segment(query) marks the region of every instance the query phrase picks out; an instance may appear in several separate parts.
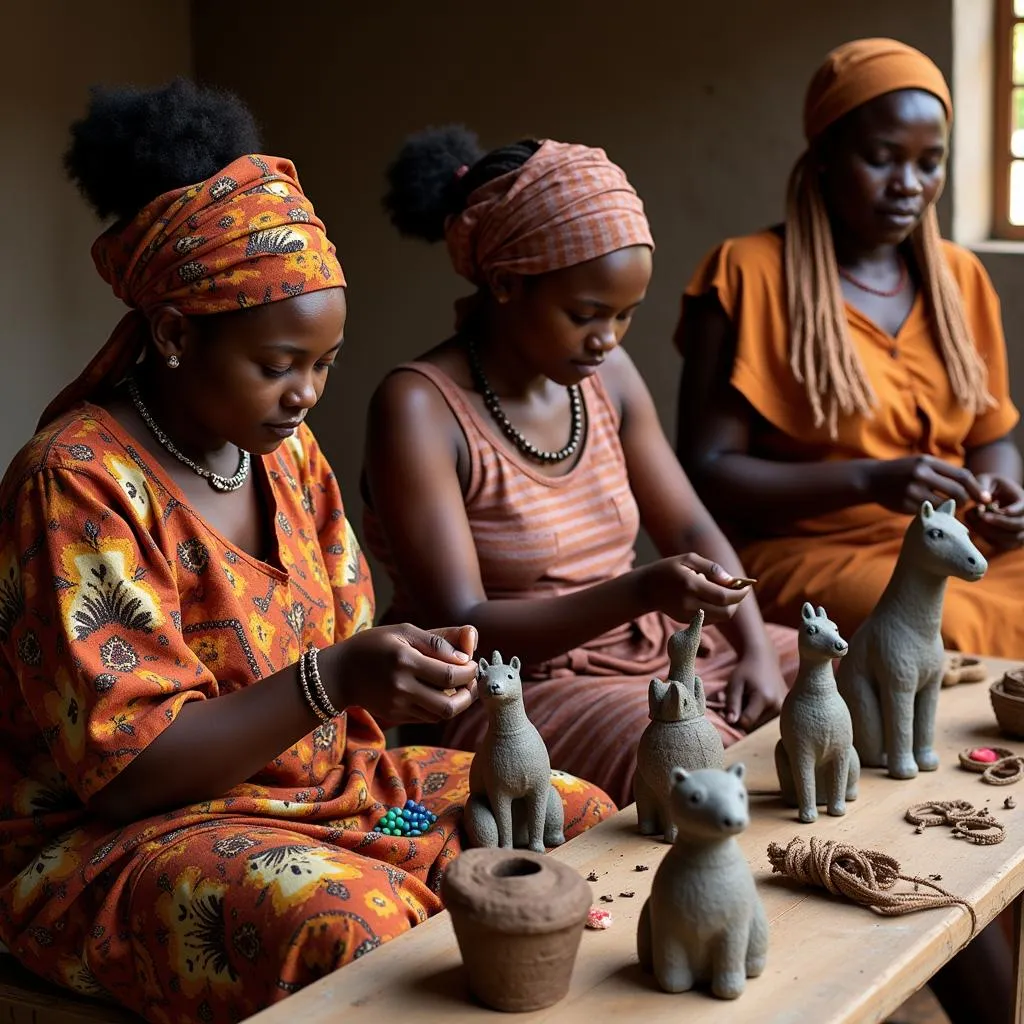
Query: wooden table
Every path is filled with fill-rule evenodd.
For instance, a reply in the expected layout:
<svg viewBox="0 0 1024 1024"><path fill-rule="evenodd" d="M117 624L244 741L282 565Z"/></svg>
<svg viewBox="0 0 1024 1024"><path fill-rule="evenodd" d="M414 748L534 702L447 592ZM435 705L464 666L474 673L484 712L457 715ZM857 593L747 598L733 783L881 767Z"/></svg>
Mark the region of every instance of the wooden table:
<svg viewBox="0 0 1024 1024"><path fill-rule="evenodd" d="M970 938L970 917L962 907L948 907L889 918L773 876L766 852L769 842L787 843L794 836L829 838L895 855L906 875L941 874L941 886L972 902L980 929L1024 891L1024 786L993 787L958 767L958 750L998 742L1024 753L1024 746L999 737L985 682L946 689L940 697L937 744L942 760L939 770L902 783L869 769L861 780L860 797L842 818L821 817L815 825L801 825L776 796L752 796L752 823L740 838L771 923L768 967L737 1002L720 1001L700 992L665 995L639 970L635 950L636 920L666 846L638 835L633 806L550 854L583 873L597 872L593 899L611 893L614 924L609 930L584 932L568 998L546 1010L516 1016L518 1021L593 1022L601 1019L694 1024L770 1024L850 1024L881 1021L927 981ZM497 1015L469 1001L450 917L444 913L251 1019L255 1024L398 1022L406 1023L497 1020ZM903 817L910 804L960 798L990 809L1007 829L1004 843L979 847L953 838L947 827L933 827L920 834ZM773 753L779 729L776 721L729 749L728 762L744 761L751 792L777 789ZM1010 664L991 660L988 664L995 678ZM1018 808L1003 811L1003 800L1014 793ZM637 873L636 864L646 864L651 870Z"/></svg>

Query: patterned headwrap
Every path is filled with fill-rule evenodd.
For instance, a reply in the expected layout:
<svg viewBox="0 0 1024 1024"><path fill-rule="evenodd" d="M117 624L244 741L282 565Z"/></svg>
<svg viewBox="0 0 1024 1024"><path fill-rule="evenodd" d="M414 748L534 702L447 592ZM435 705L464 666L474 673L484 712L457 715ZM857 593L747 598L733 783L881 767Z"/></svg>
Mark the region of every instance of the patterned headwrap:
<svg viewBox="0 0 1024 1024"><path fill-rule="evenodd" d="M40 429L79 402L100 396L122 380L143 352L149 332L145 314L162 303L170 303L187 315L209 315L287 299L308 292L343 286L345 281L334 247L299 184L293 163L285 159L256 154L238 158L209 180L168 192L151 201L130 223L114 225L96 240L91 253L99 273L131 308L84 371L51 402L38 422Z"/></svg>
<svg viewBox="0 0 1024 1024"><path fill-rule="evenodd" d="M931 59L915 48L896 40L885 38L868 38L849 42L831 51L812 79L806 94L804 112L804 129L806 138L811 141L847 113L877 97L890 92L908 89L928 91L938 98L945 108L947 121L951 122L953 113L950 93L943 74Z"/></svg>
<svg viewBox="0 0 1024 1024"><path fill-rule="evenodd" d="M501 269L524 275L542 274L572 266L636 244L655 246L642 203L621 169L610 160L602 149L547 140L522 167L490 181L471 192L463 211L449 219L444 237L456 272L480 287L486 285L491 271Z"/></svg>

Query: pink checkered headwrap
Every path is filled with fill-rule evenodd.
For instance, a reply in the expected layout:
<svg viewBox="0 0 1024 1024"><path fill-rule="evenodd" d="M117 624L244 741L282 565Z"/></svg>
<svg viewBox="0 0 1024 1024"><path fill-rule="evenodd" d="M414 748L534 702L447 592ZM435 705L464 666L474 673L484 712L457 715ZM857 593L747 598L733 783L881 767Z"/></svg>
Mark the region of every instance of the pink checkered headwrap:
<svg viewBox="0 0 1024 1024"><path fill-rule="evenodd" d="M546 140L522 168L489 181L472 192L463 211L447 221L445 237L455 271L480 287L487 284L491 270L502 269L525 275L541 274L572 266L639 243L655 247L642 202L621 169L601 149Z"/></svg>

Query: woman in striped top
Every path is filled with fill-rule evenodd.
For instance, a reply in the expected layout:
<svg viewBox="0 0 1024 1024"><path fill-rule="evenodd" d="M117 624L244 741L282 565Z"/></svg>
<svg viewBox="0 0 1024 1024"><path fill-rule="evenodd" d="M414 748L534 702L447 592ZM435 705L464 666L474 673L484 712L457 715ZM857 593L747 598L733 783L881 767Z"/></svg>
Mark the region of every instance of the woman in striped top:
<svg viewBox="0 0 1024 1024"><path fill-rule="evenodd" d="M466 130L450 128L423 132L408 141L390 171L389 212L401 233L433 241L445 238L455 269L478 289L457 305L456 335L388 375L371 402L365 470L365 540L394 581L395 593L386 621L466 621L479 630L481 649L517 654L524 663L526 709L549 746L552 763L597 782L621 803L628 803L637 741L648 719L647 682L667 670L666 641L700 608L709 623L697 667L709 696L709 714L727 743L777 714L796 663L795 633L764 624L750 589L731 586L744 573L736 555L691 488L660 426L650 393L620 343L651 279L653 242L641 202L621 170L599 149L527 140L484 155ZM487 722L481 709L470 709L447 729L446 744L474 750ZM634 544L642 524L664 557L635 569Z"/></svg>

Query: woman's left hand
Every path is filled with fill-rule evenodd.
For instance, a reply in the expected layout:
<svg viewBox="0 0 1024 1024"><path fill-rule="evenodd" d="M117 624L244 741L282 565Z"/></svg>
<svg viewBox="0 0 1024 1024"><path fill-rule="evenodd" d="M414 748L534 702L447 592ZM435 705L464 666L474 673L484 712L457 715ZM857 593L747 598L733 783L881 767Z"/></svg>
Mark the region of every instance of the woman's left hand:
<svg viewBox="0 0 1024 1024"><path fill-rule="evenodd" d="M739 728L746 732L750 732L779 714L787 689L774 648L768 647L745 652L739 659L731 674L726 687L724 717L726 722Z"/></svg>
<svg viewBox="0 0 1024 1024"><path fill-rule="evenodd" d="M991 505L996 507L988 511L979 506L970 509L967 515L968 525L998 551L1007 551L1024 546L1024 488L1010 478L987 474L978 475L978 481L992 496Z"/></svg>

